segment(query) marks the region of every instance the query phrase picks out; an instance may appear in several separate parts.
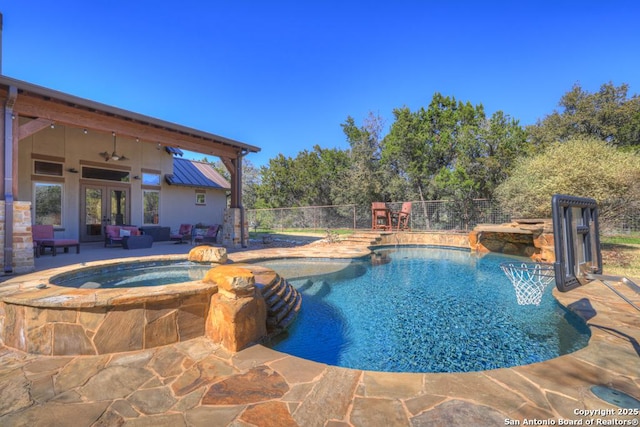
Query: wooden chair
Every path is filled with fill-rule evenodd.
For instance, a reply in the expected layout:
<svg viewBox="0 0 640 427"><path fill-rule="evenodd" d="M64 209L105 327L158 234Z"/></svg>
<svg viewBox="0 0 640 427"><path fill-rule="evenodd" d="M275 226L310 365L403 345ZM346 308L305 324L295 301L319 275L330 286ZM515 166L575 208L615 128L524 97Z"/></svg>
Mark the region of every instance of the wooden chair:
<svg viewBox="0 0 640 427"><path fill-rule="evenodd" d="M409 230L409 220L411 212L412 204L411 202L404 202L400 211L395 214L397 221L397 231L404 230Z"/></svg>
<svg viewBox="0 0 640 427"><path fill-rule="evenodd" d="M391 230L392 226L391 219L391 212L384 202L372 202L372 229L376 229Z"/></svg>

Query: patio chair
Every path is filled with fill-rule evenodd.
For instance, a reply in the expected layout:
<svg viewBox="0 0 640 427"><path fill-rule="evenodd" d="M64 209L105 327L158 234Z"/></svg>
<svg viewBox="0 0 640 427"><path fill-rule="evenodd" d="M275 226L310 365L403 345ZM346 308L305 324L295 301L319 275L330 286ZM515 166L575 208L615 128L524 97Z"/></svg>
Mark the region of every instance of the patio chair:
<svg viewBox="0 0 640 427"><path fill-rule="evenodd" d="M392 226L391 223L391 212L384 202L372 202L372 229L377 229L390 230Z"/></svg>
<svg viewBox="0 0 640 427"><path fill-rule="evenodd" d="M217 237L222 227L221 225L218 224L208 227L205 233L201 235L196 234L193 241L197 244L208 243L217 243Z"/></svg>
<svg viewBox="0 0 640 427"><path fill-rule="evenodd" d="M65 253L69 253L69 247L76 247L76 253L79 254L79 241L74 239L56 238L54 236L54 229L53 225L32 225L32 233L33 241L35 246L34 251L37 257L44 254L46 249L50 248L53 256L56 256L58 248L63 248Z"/></svg>
<svg viewBox="0 0 640 427"><path fill-rule="evenodd" d="M404 230L409 230L409 218L411 213L412 203L410 202L404 202L400 211L393 214L396 218L397 224L397 231Z"/></svg>
<svg viewBox="0 0 640 427"><path fill-rule="evenodd" d="M192 240L192 232L193 226L190 224L181 224L179 229L177 233L171 234L170 240L176 241L176 244L186 243Z"/></svg>

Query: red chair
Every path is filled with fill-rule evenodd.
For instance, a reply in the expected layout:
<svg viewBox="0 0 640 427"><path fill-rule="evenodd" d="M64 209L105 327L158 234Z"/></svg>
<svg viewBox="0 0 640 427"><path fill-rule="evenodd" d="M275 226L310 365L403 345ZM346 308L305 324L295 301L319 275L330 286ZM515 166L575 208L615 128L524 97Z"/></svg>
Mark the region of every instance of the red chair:
<svg viewBox="0 0 640 427"><path fill-rule="evenodd" d="M73 239L55 238L53 225L32 225L32 234L34 245L35 243L34 252L37 258L45 252L46 248L50 248L53 256L56 256L58 248L63 248L65 253L69 252L69 247L75 247L77 255L79 252L79 244L78 240Z"/></svg>
<svg viewBox="0 0 640 427"><path fill-rule="evenodd" d="M201 235L196 234L193 241L197 244L208 243L217 243L217 237L222 227L221 225L218 224L208 227L205 233Z"/></svg>
<svg viewBox="0 0 640 427"><path fill-rule="evenodd" d="M391 212L384 202L372 202L372 229L391 230L392 226L391 219Z"/></svg>
<svg viewBox="0 0 640 427"><path fill-rule="evenodd" d="M400 211L395 213L397 220L397 231L404 230L409 230L409 220L411 212L412 204L411 202L404 202Z"/></svg>
<svg viewBox="0 0 640 427"><path fill-rule="evenodd" d="M185 243L192 240L192 232L193 226L190 224L181 224L179 229L177 233L170 235L170 240L175 240L176 244Z"/></svg>

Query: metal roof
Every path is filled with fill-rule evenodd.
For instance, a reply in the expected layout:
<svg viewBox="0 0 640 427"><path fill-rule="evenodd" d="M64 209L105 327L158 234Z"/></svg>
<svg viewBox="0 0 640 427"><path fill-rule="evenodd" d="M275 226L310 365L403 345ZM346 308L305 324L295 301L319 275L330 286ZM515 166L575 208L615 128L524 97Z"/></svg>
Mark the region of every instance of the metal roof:
<svg viewBox="0 0 640 427"><path fill-rule="evenodd" d="M177 155L182 157L184 153L183 152L183 151L178 148L166 146L165 149L166 152L173 155Z"/></svg>
<svg viewBox="0 0 640 427"><path fill-rule="evenodd" d="M220 173L215 170L211 164L192 160L174 157L173 161L174 173L165 175L166 182L171 185L220 189L231 190L231 185Z"/></svg>

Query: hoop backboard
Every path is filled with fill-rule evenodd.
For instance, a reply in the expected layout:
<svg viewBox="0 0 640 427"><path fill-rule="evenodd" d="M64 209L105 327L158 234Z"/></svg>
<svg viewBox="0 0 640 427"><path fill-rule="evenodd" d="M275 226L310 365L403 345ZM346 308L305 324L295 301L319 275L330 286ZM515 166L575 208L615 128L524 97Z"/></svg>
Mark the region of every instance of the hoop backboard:
<svg viewBox="0 0 640 427"><path fill-rule="evenodd" d="M552 207L555 255L556 259L554 266L556 283L558 291L566 292L591 281L587 274L602 274L602 259L600 247L597 206L596 201L592 199L557 194L552 197Z"/></svg>

